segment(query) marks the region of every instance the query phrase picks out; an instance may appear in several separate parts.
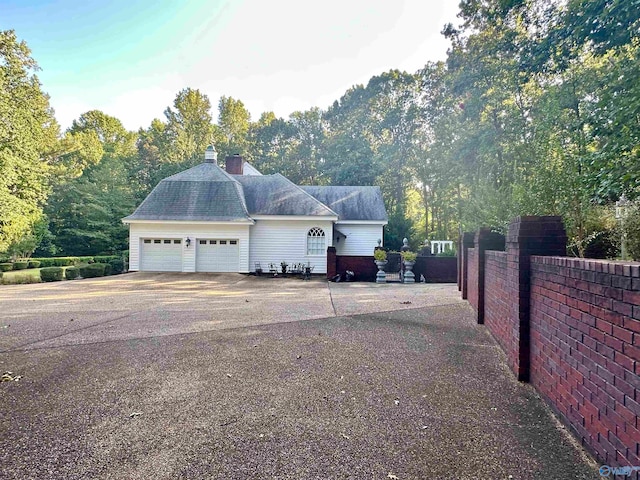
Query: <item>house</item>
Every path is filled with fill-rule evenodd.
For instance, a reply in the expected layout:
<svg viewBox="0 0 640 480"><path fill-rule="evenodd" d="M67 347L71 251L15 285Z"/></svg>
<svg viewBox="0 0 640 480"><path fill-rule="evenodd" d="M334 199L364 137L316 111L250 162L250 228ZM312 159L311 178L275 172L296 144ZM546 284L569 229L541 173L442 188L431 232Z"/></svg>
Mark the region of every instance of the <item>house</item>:
<svg viewBox="0 0 640 480"><path fill-rule="evenodd" d="M225 170L217 165L214 147L208 147L204 163L162 180L130 216L123 219L130 229L130 250L129 269L133 271L191 272L253 272L259 264L265 271L269 264L285 261L289 264L300 263L314 267L314 273L327 273L327 247L335 246L338 255L369 256L383 237L383 226L387 224L387 216L379 186L297 186L281 174L263 175L237 155L226 158Z"/></svg>

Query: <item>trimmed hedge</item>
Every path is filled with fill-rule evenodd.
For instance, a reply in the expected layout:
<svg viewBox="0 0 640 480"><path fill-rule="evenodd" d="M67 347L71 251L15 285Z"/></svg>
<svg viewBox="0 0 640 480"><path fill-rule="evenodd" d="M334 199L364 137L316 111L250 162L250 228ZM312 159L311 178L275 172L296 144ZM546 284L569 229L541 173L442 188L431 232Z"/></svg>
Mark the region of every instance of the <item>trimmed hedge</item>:
<svg viewBox="0 0 640 480"><path fill-rule="evenodd" d="M4 272L0 271L0 284L3 276L3 274Z"/></svg>
<svg viewBox="0 0 640 480"><path fill-rule="evenodd" d="M108 263L111 267L111 273L114 274L120 274L124 272L125 265L123 259L119 257L110 260Z"/></svg>
<svg viewBox="0 0 640 480"><path fill-rule="evenodd" d="M41 262L36 260L29 260L28 263L28 268L38 268L41 266Z"/></svg>
<svg viewBox="0 0 640 480"><path fill-rule="evenodd" d="M108 263L112 260L121 258L117 255L104 255L100 256L95 256L93 260L97 263Z"/></svg>
<svg viewBox="0 0 640 480"><path fill-rule="evenodd" d="M15 263L14 261L13 269L16 270L23 270L27 268L28 266L28 262L26 261L16 261Z"/></svg>
<svg viewBox="0 0 640 480"><path fill-rule="evenodd" d="M79 271L80 275L84 278L91 278L100 277L105 275L105 266L108 264L100 263L95 263L86 265L79 267Z"/></svg>
<svg viewBox="0 0 640 480"><path fill-rule="evenodd" d="M8 262L6 263L0 263L0 271L5 272L13 270L13 264Z"/></svg>
<svg viewBox="0 0 640 480"><path fill-rule="evenodd" d="M104 271L104 275L107 276L112 274L112 268L111 264L107 263L103 264L105 265Z"/></svg>
<svg viewBox="0 0 640 480"><path fill-rule="evenodd" d="M57 266L70 266L79 263L79 261L78 257L58 257L54 258L54 265Z"/></svg>
<svg viewBox="0 0 640 480"><path fill-rule="evenodd" d="M46 267L40 269L40 277L43 282L47 282L60 281L63 279L64 273L63 269L60 267Z"/></svg>
<svg viewBox="0 0 640 480"><path fill-rule="evenodd" d="M93 256L81 256L83 257L78 257L80 263L87 264L95 263L95 260Z"/></svg>
<svg viewBox="0 0 640 480"><path fill-rule="evenodd" d="M32 259L32 261L40 261L40 267L44 268L48 267L52 267L55 266L55 259L53 258L38 258L36 259Z"/></svg>
<svg viewBox="0 0 640 480"><path fill-rule="evenodd" d="M68 280L72 280L77 279L80 273L79 268L74 266L72 266L65 269L65 278Z"/></svg>

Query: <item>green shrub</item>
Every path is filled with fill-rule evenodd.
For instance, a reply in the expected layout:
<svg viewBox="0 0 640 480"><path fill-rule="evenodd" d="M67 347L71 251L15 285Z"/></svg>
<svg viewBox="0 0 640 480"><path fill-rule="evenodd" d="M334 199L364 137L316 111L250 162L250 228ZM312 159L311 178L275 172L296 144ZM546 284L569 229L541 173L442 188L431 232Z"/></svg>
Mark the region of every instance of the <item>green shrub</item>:
<svg viewBox="0 0 640 480"><path fill-rule="evenodd" d="M124 262L121 257L117 257L111 260L107 263L111 266L111 273L114 274L119 274L123 273L125 265L124 266Z"/></svg>
<svg viewBox="0 0 640 480"><path fill-rule="evenodd" d="M436 254L437 257L456 257L456 252L454 249L450 249L443 252Z"/></svg>
<svg viewBox="0 0 640 480"><path fill-rule="evenodd" d="M383 261L387 260L387 253L385 250L381 249L376 249L374 252L374 259L377 261Z"/></svg>
<svg viewBox="0 0 640 480"><path fill-rule="evenodd" d="M55 259L53 258L39 258L36 260L40 261L40 267L44 268L48 267L52 267L55 266Z"/></svg>
<svg viewBox="0 0 640 480"><path fill-rule="evenodd" d="M416 252L410 251L402 251L401 254L403 261L410 262L415 262L418 256Z"/></svg>
<svg viewBox="0 0 640 480"><path fill-rule="evenodd" d="M64 273L62 267L46 267L40 269L40 277L43 282L47 282L60 281L63 279Z"/></svg>
<svg viewBox="0 0 640 480"><path fill-rule="evenodd" d="M0 271L5 272L13 270L13 264L9 262L5 263L0 263Z"/></svg>
<svg viewBox="0 0 640 480"><path fill-rule="evenodd" d="M111 264L107 263L104 263L105 266L104 271L104 275L107 276L112 274L112 268Z"/></svg>
<svg viewBox="0 0 640 480"><path fill-rule="evenodd" d="M54 257L54 262L55 266L68 266L75 265L79 263L79 258L77 257L56 257L55 259Z"/></svg>
<svg viewBox="0 0 640 480"><path fill-rule="evenodd" d="M79 267L79 272L81 277L86 278L92 278L104 276L105 272L105 266L108 264L100 263L95 263L86 265Z"/></svg>
<svg viewBox="0 0 640 480"><path fill-rule="evenodd" d="M633 208L625 219L623 225L623 229L626 237L625 242L628 254L633 260L640 261L640 207Z"/></svg>
<svg viewBox="0 0 640 480"><path fill-rule="evenodd" d="M101 256L95 256L93 260L97 263L109 263L111 260L121 258L117 255L105 255Z"/></svg>
<svg viewBox="0 0 640 480"><path fill-rule="evenodd" d="M16 261L15 263L14 261L13 269L16 270L23 270L27 268L28 266L28 261Z"/></svg>
<svg viewBox="0 0 640 480"><path fill-rule="evenodd" d="M77 279L80 273L78 267L72 266L65 269L65 278L68 280L72 280Z"/></svg>
<svg viewBox="0 0 640 480"><path fill-rule="evenodd" d="M39 268L41 264L41 262L37 260L29 260L28 264L28 268Z"/></svg>
<svg viewBox="0 0 640 480"><path fill-rule="evenodd" d="M3 272L1 270L0 273L0 283L2 283Z"/></svg>
<svg viewBox="0 0 640 480"><path fill-rule="evenodd" d="M92 256L81 256L83 257L78 257L80 262L80 263L85 264L95 263L94 257Z"/></svg>

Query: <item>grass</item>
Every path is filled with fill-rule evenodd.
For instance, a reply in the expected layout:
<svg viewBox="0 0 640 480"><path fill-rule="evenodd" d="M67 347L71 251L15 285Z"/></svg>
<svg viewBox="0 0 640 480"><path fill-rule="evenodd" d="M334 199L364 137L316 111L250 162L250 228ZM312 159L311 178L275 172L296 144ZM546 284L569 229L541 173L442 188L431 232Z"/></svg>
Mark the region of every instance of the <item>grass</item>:
<svg viewBox="0 0 640 480"><path fill-rule="evenodd" d="M39 283L41 282L40 271L41 268L32 268L30 269L18 270L14 270L5 272L0 280L0 284L6 285L11 284L24 284ZM62 267L64 271L69 267Z"/></svg>
<svg viewBox="0 0 640 480"><path fill-rule="evenodd" d="M40 273L40 268L33 268L21 270L4 272L4 273L0 282L3 284L18 284L37 283L41 282Z"/></svg>

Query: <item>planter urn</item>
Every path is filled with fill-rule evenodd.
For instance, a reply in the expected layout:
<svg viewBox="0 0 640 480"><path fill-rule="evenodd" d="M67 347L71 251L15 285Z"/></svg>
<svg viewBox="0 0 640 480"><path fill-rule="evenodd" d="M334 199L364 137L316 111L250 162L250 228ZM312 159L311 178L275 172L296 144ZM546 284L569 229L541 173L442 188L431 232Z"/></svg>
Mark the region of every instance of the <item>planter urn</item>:
<svg viewBox="0 0 640 480"><path fill-rule="evenodd" d="M415 261L404 261L405 271L403 277L403 283L415 283L415 275L412 270L414 265L415 265Z"/></svg>
<svg viewBox="0 0 640 480"><path fill-rule="evenodd" d="M378 271L376 275L376 283L386 283L386 273L384 272L384 268L386 265L388 261L386 260L375 260L375 263L378 269Z"/></svg>

